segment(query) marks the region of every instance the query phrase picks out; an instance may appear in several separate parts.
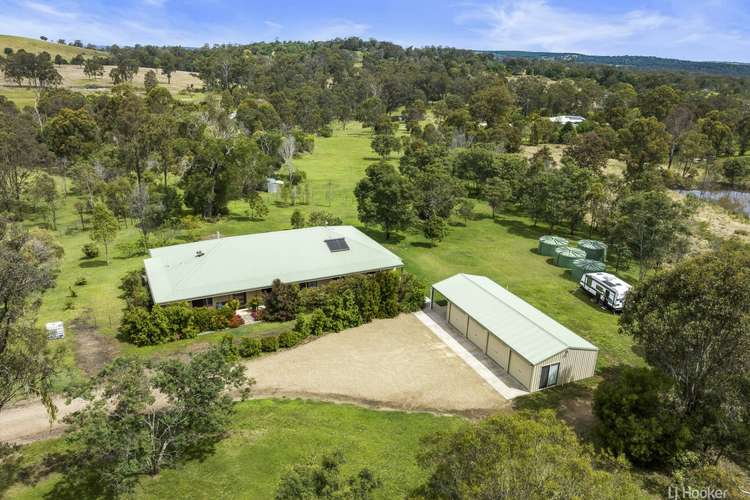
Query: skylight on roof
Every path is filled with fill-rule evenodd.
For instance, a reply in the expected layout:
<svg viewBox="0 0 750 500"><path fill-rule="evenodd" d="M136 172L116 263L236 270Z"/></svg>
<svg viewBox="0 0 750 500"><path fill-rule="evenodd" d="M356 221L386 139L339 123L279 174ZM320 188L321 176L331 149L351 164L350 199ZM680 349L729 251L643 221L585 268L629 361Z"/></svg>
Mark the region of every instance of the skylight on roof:
<svg viewBox="0 0 750 500"><path fill-rule="evenodd" d="M344 238L338 238L334 239L330 239L326 240L325 241L331 253L335 252L346 251L350 250L348 245Z"/></svg>

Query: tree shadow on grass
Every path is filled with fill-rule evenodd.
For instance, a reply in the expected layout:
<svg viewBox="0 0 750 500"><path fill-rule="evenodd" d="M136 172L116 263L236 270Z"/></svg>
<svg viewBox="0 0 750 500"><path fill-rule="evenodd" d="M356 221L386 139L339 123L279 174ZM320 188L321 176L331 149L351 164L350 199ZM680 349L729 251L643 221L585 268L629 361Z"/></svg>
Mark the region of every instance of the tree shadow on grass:
<svg viewBox="0 0 750 500"><path fill-rule="evenodd" d="M107 262L104 260L83 260L79 262L79 267L84 268L95 268L107 266Z"/></svg>
<svg viewBox="0 0 750 500"><path fill-rule="evenodd" d="M385 232L380 229L362 226L357 226L357 230L358 229L367 235L371 238L380 243L398 244L406 238L401 234L392 232L389 239L386 239Z"/></svg>
<svg viewBox="0 0 750 500"><path fill-rule="evenodd" d="M435 248L433 247L436 246L429 242L417 241L413 241L409 243L411 246L419 248L424 248L428 249Z"/></svg>
<svg viewBox="0 0 750 500"><path fill-rule="evenodd" d="M541 236L545 234L544 229L538 226L530 225L518 220L514 220L498 217L493 221L497 224L507 228L509 233L526 238L536 240Z"/></svg>
<svg viewBox="0 0 750 500"><path fill-rule="evenodd" d="M596 298L590 295L578 286L577 288L573 290L572 289L570 293L575 297L586 304L591 308L603 313L612 314L616 314L609 309L597 303Z"/></svg>
<svg viewBox="0 0 750 500"><path fill-rule="evenodd" d="M557 415L567 423L572 426L578 436L587 440L592 439L596 419L592 412L593 388L583 381L568 384L535 392L526 396L520 397L513 400L514 409L536 412L549 409L555 411Z"/></svg>

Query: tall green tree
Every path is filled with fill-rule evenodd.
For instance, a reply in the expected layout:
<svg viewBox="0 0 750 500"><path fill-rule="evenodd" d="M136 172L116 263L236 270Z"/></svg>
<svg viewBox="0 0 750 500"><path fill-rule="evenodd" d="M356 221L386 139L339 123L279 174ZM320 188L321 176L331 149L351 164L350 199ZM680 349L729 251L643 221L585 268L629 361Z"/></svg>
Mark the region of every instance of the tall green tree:
<svg viewBox="0 0 750 500"><path fill-rule="evenodd" d="M94 204L92 211L90 236L93 241L103 243L105 250L105 258L108 265L110 261L109 256L109 247L114 240L119 230L119 225L115 217L105 204L100 201Z"/></svg>
<svg viewBox="0 0 750 500"><path fill-rule="evenodd" d="M714 460L731 448L748 450L747 394L742 392L750 365L750 306L746 300L750 291L750 247L734 242L725 244L721 249L683 261L671 269L662 272L639 284L629 293L620 322L623 332L633 337L649 363L669 376L674 383L679 413L694 434L696 448L705 452L714 449Z"/></svg>
<svg viewBox="0 0 750 500"><path fill-rule="evenodd" d="M90 153L96 147L98 131L97 124L88 111L82 108L77 110L64 109L46 123L43 133L44 139L50 150L54 152L60 161L63 178L63 192L67 193L66 181L67 175L67 168L69 164Z"/></svg>
<svg viewBox="0 0 750 500"><path fill-rule="evenodd" d="M387 163L378 163L369 166L366 171L366 176L360 180L355 188L355 193L359 218L364 224L379 224L383 229L388 240L392 232L407 229L414 219L413 196L411 188L407 179L400 175L393 166Z"/></svg>
<svg viewBox="0 0 750 500"><path fill-rule="evenodd" d="M216 348L194 356L188 363L174 359L162 362L149 371L141 360L118 358L91 381L70 394L90 402L85 408L65 418L69 426L64 439L68 446L63 459L66 466L62 480L55 485L53 495L60 498L73 494L96 498L111 498L131 493L141 476L155 476L165 469L195 458L205 457L211 454L216 443L224 437L233 411L233 403L228 391L235 390L246 396L253 381L244 374L244 367L227 360L220 349ZM158 393L162 399L158 405L156 400Z"/></svg>
<svg viewBox="0 0 750 500"><path fill-rule="evenodd" d="M46 173L42 172L35 179L30 191L32 198L36 201L42 202L44 206L51 216L52 228L57 231L57 206L58 194L54 179Z"/></svg>
<svg viewBox="0 0 750 500"><path fill-rule="evenodd" d="M509 182L498 177L489 178L484 185L482 191L483 198L487 201L492 210L492 216L494 219L497 209L502 209L505 203L511 202L513 196L512 189Z"/></svg>
<svg viewBox="0 0 750 500"><path fill-rule="evenodd" d="M393 135L385 134L380 134L374 136L371 142L371 148L384 160L388 158L392 152L397 152L401 150L401 142L399 138Z"/></svg>
<svg viewBox="0 0 750 500"><path fill-rule="evenodd" d="M729 158L723 164L723 172L725 176L729 181L731 186L735 187L737 180L741 180L750 175L750 163L747 159L741 158Z"/></svg>
<svg viewBox="0 0 750 500"><path fill-rule="evenodd" d="M64 249L45 231L38 229L29 231L18 225L3 223L0 227L0 381L0 411L10 403L30 397L38 397L52 417L56 414L52 399L54 388L54 378L62 354L49 348L45 334L37 327L36 318L39 303L38 298L41 293L54 286Z"/></svg>
<svg viewBox="0 0 750 500"><path fill-rule="evenodd" d="M515 413L496 416L463 427L455 433L439 433L424 439L417 462L430 475L410 496L420 499L497 498L641 498L644 494L622 464L608 462L595 455L591 448L581 444L572 429L556 417L552 411L547 410L537 414ZM608 467L600 467L603 462Z"/></svg>
<svg viewBox="0 0 750 500"><path fill-rule="evenodd" d="M7 100L4 96L0 96L0 203L4 211L20 215L22 208L22 197L36 170L49 165L50 155L46 145L38 141L37 127L33 116L27 112L19 112L15 104Z"/></svg>
<svg viewBox="0 0 750 500"><path fill-rule="evenodd" d="M619 147L623 153L626 164L626 178L630 181L635 181L657 170L662 162L666 159L669 149L670 137L663 124L653 117L647 118L638 118L632 121L619 132Z"/></svg>
<svg viewBox="0 0 750 500"><path fill-rule="evenodd" d="M660 191L649 191L636 193L623 199L620 205L613 231L613 239L628 245L634 257L638 260L640 268L639 278L642 279L649 270L657 268L669 258L681 251L687 230L686 225L690 214L680 202L674 201L665 193Z"/></svg>

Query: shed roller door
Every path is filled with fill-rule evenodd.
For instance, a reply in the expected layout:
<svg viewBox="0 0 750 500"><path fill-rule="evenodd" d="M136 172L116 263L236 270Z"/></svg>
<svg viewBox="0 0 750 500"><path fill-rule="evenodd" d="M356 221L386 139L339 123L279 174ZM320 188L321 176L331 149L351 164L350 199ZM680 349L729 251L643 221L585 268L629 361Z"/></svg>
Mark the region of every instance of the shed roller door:
<svg viewBox="0 0 750 500"><path fill-rule="evenodd" d="M468 315L462 310L454 304L450 304L450 313L449 322L462 333L466 336L467 327Z"/></svg>
<svg viewBox="0 0 750 500"><path fill-rule="evenodd" d="M484 352L486 347L487 339L488 332L471 317L468 324L468 338Z"/></svg>
<svg viewBox="0 0 750 500"><path fill-rule="evenodd" d="M510 348L497 338L491 335L489 339L487 353L489 357L499 364L503 369L507 370L507 366L510 353Z"/></svg>

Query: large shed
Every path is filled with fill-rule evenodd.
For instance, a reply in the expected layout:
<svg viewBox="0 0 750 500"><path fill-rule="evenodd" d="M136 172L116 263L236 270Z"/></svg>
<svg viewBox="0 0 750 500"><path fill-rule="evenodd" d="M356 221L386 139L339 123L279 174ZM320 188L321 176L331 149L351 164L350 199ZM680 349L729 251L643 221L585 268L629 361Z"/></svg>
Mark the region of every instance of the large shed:
<svg viewBox="0 0 750 500"><path fill-rule="evenodd" d="M598 353L598 348L485 276L458 274L432 285L432 308L435 303L435 292L439 293L447 302L446 317L450 324L469 339L528 390L533 391L587 378L594 374Z"/></svg>

